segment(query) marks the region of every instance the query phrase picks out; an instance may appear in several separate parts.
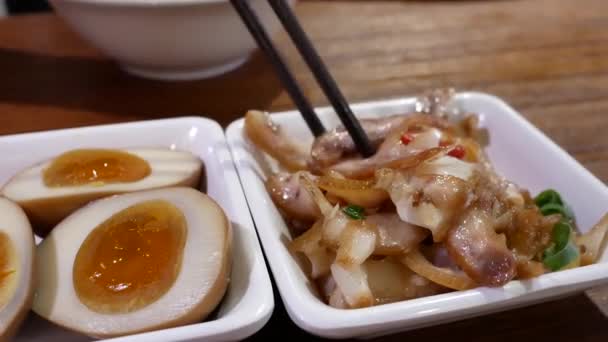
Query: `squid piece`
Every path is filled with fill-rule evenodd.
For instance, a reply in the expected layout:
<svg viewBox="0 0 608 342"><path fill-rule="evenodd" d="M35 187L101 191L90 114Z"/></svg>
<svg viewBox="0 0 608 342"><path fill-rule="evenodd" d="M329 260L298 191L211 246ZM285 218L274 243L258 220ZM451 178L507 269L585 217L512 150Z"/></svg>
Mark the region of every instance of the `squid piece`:
<svg viewBox="0 0 608 342"><path fill-rule="evenodd" d="M400 255L406 253L415 248L428 236L428 230L408 223L401 220L399 216L393 213L382 213L371 215L366 218L366 223L374 228L377 236L375 248L373 252L374 255Z"/></svg>
<svg viewBox="0 0 608 342"><path fill-rule="evenodd" d="M289 171L293 172L307 169L308 153L304 148L294 143L285 135L280 126L273 122L268 114L260 111L248 111L245 117L244 131L249 140L260 149L275 159L284 167Z"/></svg>
<svg viewBox="0 0 608 342"><path fill-rule="evenodd" d="M344 266L357 265L361 265L374 252L376 245L376 233L366 225L364 221L352 221L348 223L346 228L340 236L335 262Z"/></svg>
<svg viewBox="0 0 608 342"><path fill-rule="evenodd" d="M317 185L329 194L342 199L347 203L356 205L367 208L373 208L378 207L388 199L388 194L385 190L375 187L375 181L371 180L358 180L339 178L332 176L322 176L317 179Z"/></svg>
<svg viewBox="0 0 608 342"><path fill-rule="evenodd" d="M266 182L266 187L274 203L290 218L294 218L301 221L308 222L313 222L322 217L320 210L310 194L302 186L300 179L300 173L291 174L285 172L281 172L270 176Z"/></svg>
<svg viewBox="0 0 608 342"><path fill-rule="evenodd" d="M306 176L301 176L302 183L315 201L324 216L322 224L322 232L317 235L324 245L336 250L336 257L330 268L331 274L345 302L352 308L373 306L373 298L367 282L367 277L361 265L372 253L376 244L376 234L368 228L363 220L351 220L340 210L338 206L332 207L319 188ZM334 301L342 300L339 296Z"/></svg>
<svg viewBox="0 0 608 342"><path fill-rule="evenodd" d="M336 249L336 262L346 265L354 265L363 263L373 252L376 244L376 235L374 231L370 229L364 220L353 220L347 217L340 209L339 205L332 207L319 188L315 186L313 182L305 176L301 176L302 182L307 190L319 207L324 216L322 226L321 238L326 246Z"/></svg>
<svg viewBox="0 0 608 342"><path fill-rule="evenodd" d="M331 273L333 278L336 283L337 287L342 294L346 303L347 303L350 308L355 308L368 307L374 305L374 297L369 286L368 277L364 269L361 265L352 264L346 266L339 263L334 263L331 267Z"/></svg>
<svg viewBox="0 0 608 342"><path fill-rule="evenodd" d="M396 208L398 214L403 221L429 229L432 233L434 242L440 242L444 240L453 220L466 206L469 201L470 189L469 184L460 178L449 175L437 175L411 176L401 172L389 169L384 169L377 172L378 186L387 190Z"/></svg>
<svg viewBox="0 0 608 342"><path fill-rule="evenodd" d="M324 134L316 139L313 144L311 150L311 155L310 166L312 169L321 170L331 166L344 158L357 154L356 146L348 132L344 127L341 126L333 130ZM394 115L392 116L374 119L361 119L359 121L373 146L378 147L386 137L390 131L399 126L408 118L404 115Z"/></svg>
<svg viewBox="0 0 608 342"><path fill-rule="evenodd" d="M401 126L393 131L384 141L380 146L376 154L369 158L363 159L352 159L341 161L331 166L326 170L333 170L338 172L348 178L370 178L378 168L401 166L399 162L403 160L409 160L404 164L412 164L412 161L418 161L418 163L430 157L443 149L439 148L442 137L442 131L434 127L428 127L420 123L421 119L413 117L418 120L408 120ZM439 120L430 116L422 116L427 120ZM421 160L421 156L426 157Z"/></svg>
<svg viewBox="0 0 608 342"><path fill-rule="evenodd" d="M434 89L424 94L417 99L415 106L417 113L421 113L442 118L454 124L452 127L455 134L461 137L465 137L472 138L485 147L489 141L489 134L486 128L479 128L479 117L474 114L462 111L453 99L455 93L455 89Z"/></svg>
<svg viewBox="0 0 608 342"><path fill-rule="evenodd" d="M364 249L367 254L372 241L375 241L373 254L382 255L388 255L406 252L421 242L429 234L426 230L401 220L399 216L393 213L382 213L369 215L363 220L353 220L347 217L337 206L333 207L316 186L304 177L303 183L317 204L324 209L323 238L324 243L333 246L339 246L349 252L346 254L359 253ZM357 244L351 248L347 247L357 239L359 239Z"/></svg>
<svg viewBox="0 0 608 342"><path fill-rule="evenodd" d="M478 284L489 286L502 286L515 277L516 273L516 260L512 252L507 248L505 236L497 234L494 230L493 218L485 211L473 206L462 217L459 223L449 231L446 242L446 246L450 255L461 269Z"/></svg>

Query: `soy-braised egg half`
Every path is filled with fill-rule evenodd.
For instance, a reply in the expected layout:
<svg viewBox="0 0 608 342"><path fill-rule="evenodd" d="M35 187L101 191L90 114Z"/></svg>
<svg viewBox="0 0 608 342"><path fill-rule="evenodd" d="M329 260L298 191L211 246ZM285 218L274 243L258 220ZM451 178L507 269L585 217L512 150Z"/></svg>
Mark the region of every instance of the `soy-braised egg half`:
<svg viewBox="0 0 608 342"><path fill-rule="evenodd" d="M93 200L115 194L172 186L194 186L198 184L202 168L202 161L191 153L161 148L134 148L132 149L77 149L69 151L26 169L14 176L2 189L2 195L19 204L25 211L36 233L45 237L51 228L72 212Z"/></svg>
<svg viewBox="0 0 608 342"><path fill-rule="evenodd" d="M222 208L210 197L190 187L171 187L118 195L94 201L73 213L60 223L38 247L36 261L39 285L32 308L37 314L58 325L94 337L111 337L183 325L201 321L218 306L227 288L231 266L231 226Z"/></svg>
<svg viewBox="0 0 608 342"><path fill-rule="evenodd" d="M24 212L14 203L0 196L0 341L8 340L13 336L30 309L31 305L34 286L33 279L34 249L34 238L30 225Z"/></svg>

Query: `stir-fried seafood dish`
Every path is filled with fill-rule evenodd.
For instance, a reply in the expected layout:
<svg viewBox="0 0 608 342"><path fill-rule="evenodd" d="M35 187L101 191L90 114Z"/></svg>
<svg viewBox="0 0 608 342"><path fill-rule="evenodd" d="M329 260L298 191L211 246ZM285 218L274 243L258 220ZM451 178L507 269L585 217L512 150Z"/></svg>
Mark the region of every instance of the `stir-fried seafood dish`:
<svg viewBox="0 0 608 342"><path fill-rule="evenodd" d="M294 256L302 257L302 265L327 303L335 308L359 308L481 286L499 287L515 279L524 279L593 263L601 256L608 228L608 214L584 234L580 233L575 218L567 204L556 191L550 189L535 196L496 173L484 150L489 134L479 127L478 115L461 113L457 115L436 104L421 111L372 119L362 119L361 124L378 151L371 158L361 158L348 132L340 126L316 138L311 147L301 146L291 140L267 114L256 111L247 112L245 123L246 136L256 147L278 161L282 169L266 179L267 190L295 236L289 247Z"/></svg>

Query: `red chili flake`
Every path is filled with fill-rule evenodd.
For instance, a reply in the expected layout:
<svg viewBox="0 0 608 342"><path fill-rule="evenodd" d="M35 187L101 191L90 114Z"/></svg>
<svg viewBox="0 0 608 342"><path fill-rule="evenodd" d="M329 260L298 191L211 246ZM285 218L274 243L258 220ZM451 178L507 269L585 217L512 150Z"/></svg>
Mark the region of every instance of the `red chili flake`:
<svg viewBox="0 0 608 342"><path fill-rule="evenodd" d="M401 142L405 145L407 145L413 141L414 137L411 135L406 133L401 136Z"/></svg>
<svg viewBox="0 0 608 342"><path fill-rule="evenodd" d="M463 146L459 145L458 145L447 154L455 158L462 159L465 155L466 152Z"/></svg>

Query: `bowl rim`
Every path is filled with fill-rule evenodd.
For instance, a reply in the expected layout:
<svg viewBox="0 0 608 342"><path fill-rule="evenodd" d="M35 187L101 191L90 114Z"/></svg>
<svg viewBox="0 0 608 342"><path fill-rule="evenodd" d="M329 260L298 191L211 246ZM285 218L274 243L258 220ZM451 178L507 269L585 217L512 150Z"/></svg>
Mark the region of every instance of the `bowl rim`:
<svg viewBox="0 0 608 342"><path fill-rule="evenodd" d="M155 8L168 7L190 6L195 5L229 4L229 0L48 0L53 5L61 3L65 3L89 5L104 7L108 6L121 7Z"/></svg>

